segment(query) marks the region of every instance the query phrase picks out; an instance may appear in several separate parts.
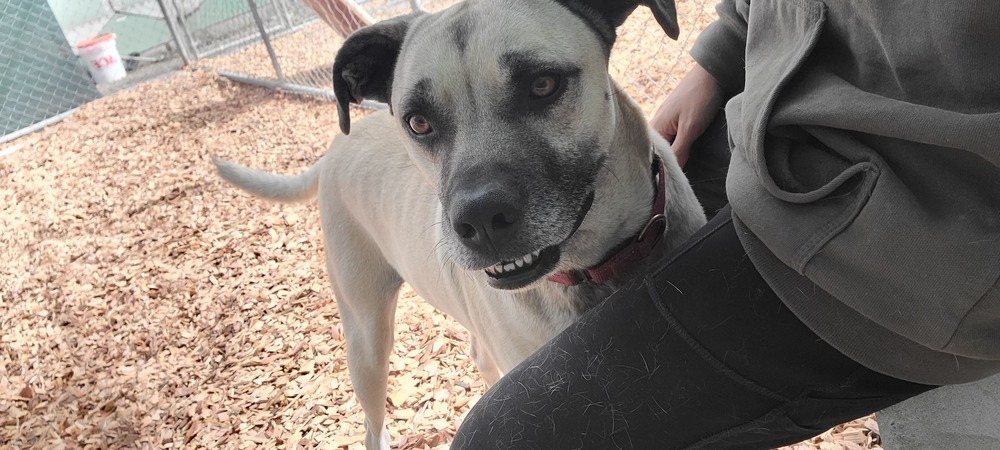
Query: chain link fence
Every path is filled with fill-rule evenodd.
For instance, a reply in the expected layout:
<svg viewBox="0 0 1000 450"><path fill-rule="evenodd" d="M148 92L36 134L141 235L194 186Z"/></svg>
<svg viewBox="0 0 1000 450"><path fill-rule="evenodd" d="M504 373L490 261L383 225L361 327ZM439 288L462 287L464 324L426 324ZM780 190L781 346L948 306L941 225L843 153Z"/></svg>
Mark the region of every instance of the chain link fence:
<svg viewBox="0 0 1000 450"><path fill-rule="evenodd" d="M29 133L70 114L83 104L118 89L168 73L182 66L185 61L176 44L164 5L174 6L173 15L195 15L204 0L5 0L0 5L0 96L3 102L0 108L0 144ZM100 60L87 60L77 45L104 34L113 35L115 54L103 54ZM124 80L98 84L90 66L113 67L126 73Z"/></svg>
<svg viewBox="0 0 1000 450"><path fill-rule="evenodd" d="M44 2L3 3L0 15L0 97L4 100L0 109L0 136L12 135L37 123L58 118L70 112L80 105L100 95L86 73L86 69L79 66L52 12Z"/></svg>
<svg viewBox="0 0 1000 450"><path fill-rule="evenodd" d="M345 36L362 26L420 9L435 13L459 1L455 0L5 0L0 12L0 93L4 101L0 113L0 143L37 129L72 112L75 108L106 93L160 76L188 64L195 68L213 71L234 80L325 98L333 99L330 74L332 61ZM688 49L699 31L715 17L711 8L715 0L676 0L682 33L679 41L668 40L645 8L640 8L619 31L619 38L612 53L611 72L624 88L649 114L691 65ZM128 76L122 81L97 85L75 46L79 42L104 33L113 33L119 54Z"/></svg>

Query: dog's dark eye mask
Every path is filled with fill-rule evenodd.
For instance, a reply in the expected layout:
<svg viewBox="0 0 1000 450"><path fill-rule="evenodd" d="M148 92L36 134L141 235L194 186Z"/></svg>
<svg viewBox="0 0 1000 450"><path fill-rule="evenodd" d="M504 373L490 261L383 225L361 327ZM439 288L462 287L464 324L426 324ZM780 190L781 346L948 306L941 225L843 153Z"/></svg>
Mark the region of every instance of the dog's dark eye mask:
<svg viewBox="0 0 1000 450"><path fill-rule="evenodd" d="M336 55L332 71L334 92L337 100L340 128L345 135L350 133L349 103L360 103L364 98L390 104L393 72L404 40L412 22L424 13L413 13L377 23L351 34ZM616 38L615 31L640 4L650 8L659 24L670 37L676 39L679 33L676 17L676 9L673 0L555 0L585 21L598 35L606 45L606 56L610 56L610 49Z"/></svg>

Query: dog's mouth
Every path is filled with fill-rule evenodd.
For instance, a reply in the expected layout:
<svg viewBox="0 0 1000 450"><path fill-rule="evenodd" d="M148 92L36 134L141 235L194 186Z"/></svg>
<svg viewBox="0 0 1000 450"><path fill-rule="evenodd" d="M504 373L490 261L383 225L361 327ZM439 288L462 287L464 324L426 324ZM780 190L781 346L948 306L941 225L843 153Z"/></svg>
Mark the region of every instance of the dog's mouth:
<svg viewBox="0 0 1000 450"><path fill-rule="evenodd" d="M485 269L491 286L500 289L517 289L525 286L539 279L549 273L559 261L561 252L559 246L555 245L538 250L511 261L503 261Z"/></svg>
<svg viewBox="0 0 1000 450"><path fill-rule="evenodd" d="M576 232L589 212L594 200L594 192L590 191L579 212L569 235L561 243L540 249L509 261L505 260L484 269L490 285L498 289L512 290L525 287L551 273L561 259L561 250L560 246L570 239Z"/></svg>

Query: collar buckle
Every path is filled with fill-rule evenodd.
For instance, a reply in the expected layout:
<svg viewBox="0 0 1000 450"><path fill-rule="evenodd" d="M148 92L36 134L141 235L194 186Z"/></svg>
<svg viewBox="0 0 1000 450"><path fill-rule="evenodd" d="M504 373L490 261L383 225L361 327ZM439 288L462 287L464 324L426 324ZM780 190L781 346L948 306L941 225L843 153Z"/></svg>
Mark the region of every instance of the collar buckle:
<svg viewBox="0 0 1000 450"><path fill-rule="evenodd" d="M661 213L662 214L657 214L650 218L650 219L640 233L635 237L635 242L640 243L644 241L648 233L652 231L653 233L654 240L650 245L650 247L655 247L662 238L667 226L667 221L665 215Z"/></svg>

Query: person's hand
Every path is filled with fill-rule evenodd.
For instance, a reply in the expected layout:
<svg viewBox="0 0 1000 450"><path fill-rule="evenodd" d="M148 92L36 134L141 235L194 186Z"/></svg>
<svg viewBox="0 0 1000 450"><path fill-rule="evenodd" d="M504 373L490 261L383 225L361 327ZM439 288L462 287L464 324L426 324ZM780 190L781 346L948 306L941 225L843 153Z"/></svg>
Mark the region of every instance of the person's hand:
<svg viewBox="0 0 1000 450"><path fill-rule="evenodd" d="M650 123L654 129L670 142L679 164L683 167L688 160L693 142L704 132L722 106L725 99L724 92L713 77L712 77L701 65L696 64L668 96L651 119Z"/></svg>

